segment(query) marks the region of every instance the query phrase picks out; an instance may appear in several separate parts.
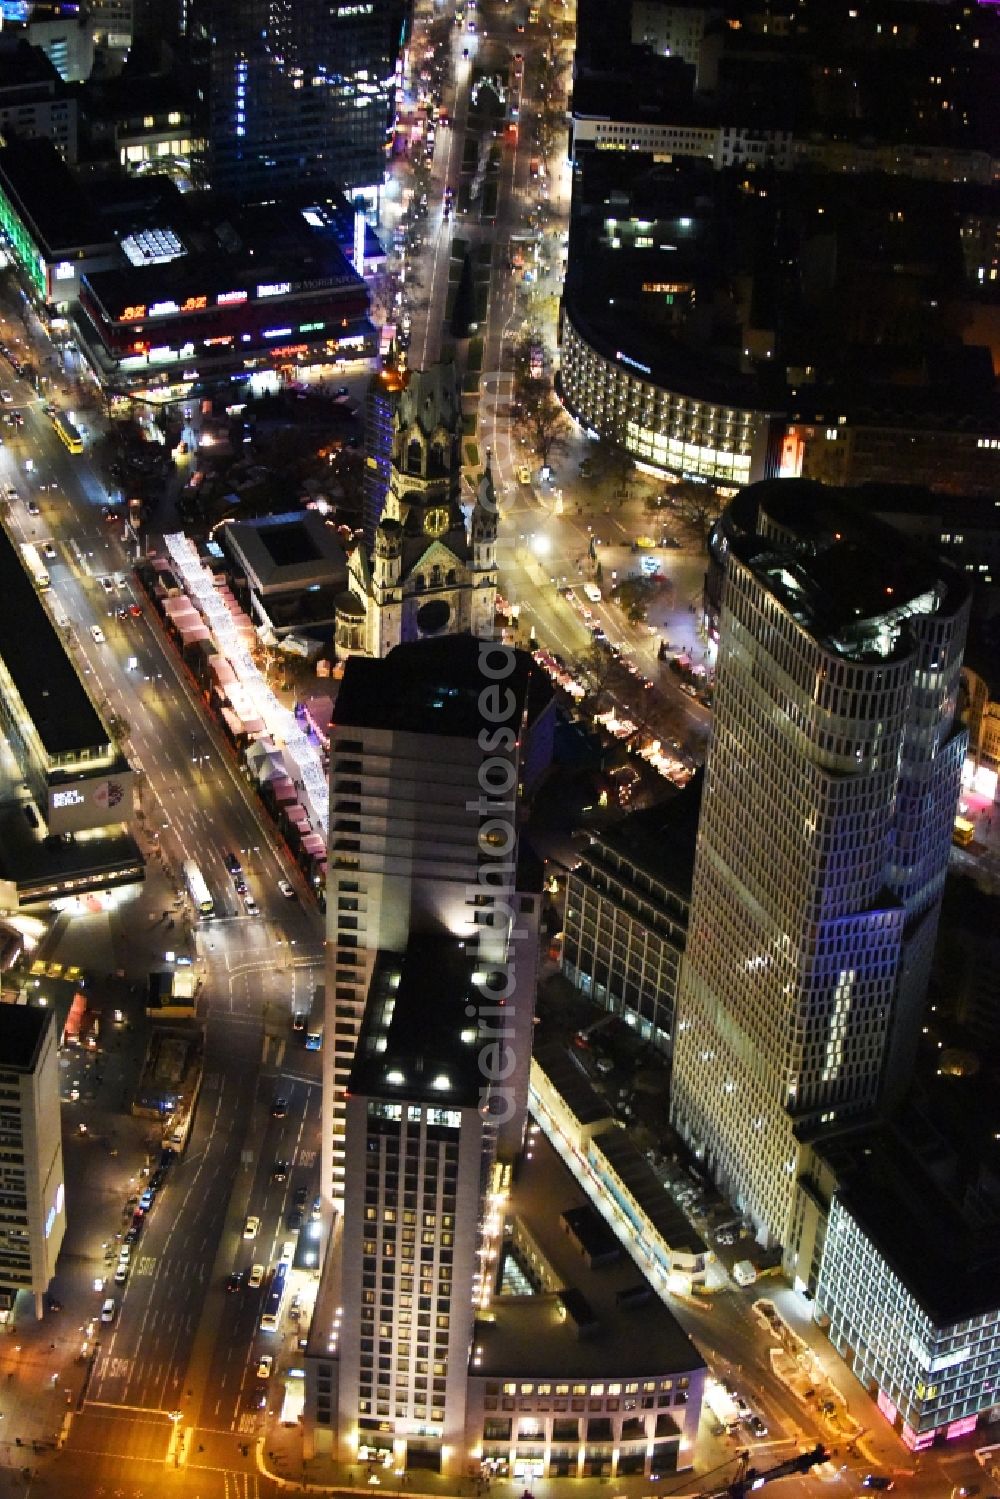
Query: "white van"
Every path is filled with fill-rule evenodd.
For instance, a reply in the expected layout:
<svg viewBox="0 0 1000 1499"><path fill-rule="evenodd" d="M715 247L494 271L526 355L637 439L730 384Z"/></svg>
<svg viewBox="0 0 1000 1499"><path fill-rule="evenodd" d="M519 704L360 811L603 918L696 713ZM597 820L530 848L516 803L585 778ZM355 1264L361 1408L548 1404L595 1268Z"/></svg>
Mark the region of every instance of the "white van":
<svg viewBox="0 0 1000 1499"><path fill-rule="evenodd" d="M593 603L600 603L602 600L602 593L600 588L594 583L586 582L583 586L583 591L587 599Z"/></svg>
<svg viewBox="0 0 1000 1499"><path fill-rule="evenodd" d="M102 1323L113 1323L116 1313L116 1299L108 1297L103 1303L100 1314Z"/></svg>

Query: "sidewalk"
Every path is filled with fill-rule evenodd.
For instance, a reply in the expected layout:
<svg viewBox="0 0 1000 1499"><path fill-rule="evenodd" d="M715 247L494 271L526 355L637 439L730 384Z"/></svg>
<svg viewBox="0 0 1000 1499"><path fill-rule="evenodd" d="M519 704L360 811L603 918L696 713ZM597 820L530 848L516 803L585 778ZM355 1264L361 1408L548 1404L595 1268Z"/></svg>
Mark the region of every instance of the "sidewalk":
<svg viewBox="0 0 1000 1499"><path fill-rule="evenodd" d="M672 1493L687 1494L701 1487L704 1475L731 1461L734 1465L730 1478L735 1476L735 1452L701 1433L698 1440L699 1463L686 1473L665 1473L657 1479L636 1475L596 1478L494 1478L485 1484L476 1476L445 1475L417 1469L403 1471L362 1462L345 1465L323 1455L303 1461L301 1429L296 1426L275 1426L257 1440L255 1459L259 1472L287 1493L349 1493L391 1499L404 1499L410 1495L426 1495L438 1499L521 1499L528 1490L537 1499L610 1499L668 1499Z"/></svg>

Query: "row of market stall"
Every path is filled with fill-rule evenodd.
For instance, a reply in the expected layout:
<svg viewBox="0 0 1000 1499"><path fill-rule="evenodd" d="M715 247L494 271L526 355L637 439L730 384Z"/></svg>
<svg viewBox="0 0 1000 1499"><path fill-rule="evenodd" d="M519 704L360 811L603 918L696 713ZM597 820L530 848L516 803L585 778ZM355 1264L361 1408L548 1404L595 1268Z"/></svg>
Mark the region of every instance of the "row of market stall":
<svg viewBox="0 0 1000 1499"><path fill-rule="evenodd" d="M239 758L311 884L319 891L325 886L328 813L327 766L322 736L315 731L313 714L292 713L278 700L252 657L258 630L234 594L225 574L212 572L188 538L179 533L164 538L166 555L149 558L136 569L138 578L204 696L204 700ZM322 720L322 705L314 715Z"/></svg>

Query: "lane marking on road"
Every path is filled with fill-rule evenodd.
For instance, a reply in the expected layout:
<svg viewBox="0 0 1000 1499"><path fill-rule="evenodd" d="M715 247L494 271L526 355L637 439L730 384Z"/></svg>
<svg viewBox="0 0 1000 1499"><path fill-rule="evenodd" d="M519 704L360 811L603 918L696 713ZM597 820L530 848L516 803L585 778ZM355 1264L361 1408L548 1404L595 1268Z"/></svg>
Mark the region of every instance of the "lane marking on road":
<svg viewBox="0 0 1000 1499"><path fill-rule="evenodd" d="M147 1416L151 1420L158 1417L169 1421L169 1413L157 1407L93 1400L87 1399L84 1406L89 1409L100 1409L120 1411Z"/></svg>

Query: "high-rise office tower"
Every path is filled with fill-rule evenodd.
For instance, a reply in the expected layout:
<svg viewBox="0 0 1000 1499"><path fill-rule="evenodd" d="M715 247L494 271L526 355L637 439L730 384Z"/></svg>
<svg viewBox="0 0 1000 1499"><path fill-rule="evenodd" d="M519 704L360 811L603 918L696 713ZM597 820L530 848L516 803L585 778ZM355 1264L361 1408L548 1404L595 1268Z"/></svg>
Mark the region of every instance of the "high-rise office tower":
<svg viewBox="0 0 1000 1499"><path fill-rule="evenodd" d="M64 1179L61 1134L56 1020L52 1011L39 1007L2 1004L0 1008L0 1308L10 1308L19 1290L33 1292L37 1315L41 1316L43 1295L53 1276L66 1225Z"/></svg>
<svg viewBox="0 0 1000 1499"><path fill-rule="evenodd" d="M344 1201L344 1100L376 959L380 950L403 952L411 934L448 935L478 942L484 916L501 884L517 886L517 848L493 863L511 866L503 881L482 882L481 831L490 814L480 809L484 793L480 772L487 755L480 741L507 743L481 716L480 697L492 684L481 672L482 642L458 636L396 647L385 659L350 658L340 687L331 745L331 787L327 893L328 911L327 1023L324 1059L323 1191L337 1207ZM516 742L501 751L511 764L510 818L517 824L517 787L532 784L550 760L554 702L550 687L525 654L517 653L515 670L497 686L499 703L516 732ZM533 942L521 941L515 979L526 1002L514 1012L523 1017L534 990Z"/></svg>
<svg viewBox="0 0 1000 1499"><path fill-rule="evenodd" d="M410 29L410 0L370 0L364 4L338 4L323 0L207 0L207 22L212 38L210 90L210 174L213 187L245 196L267 196L308 179L331 182L350 190L377 189L382 185L396 107L397 67Z"/></svg>
<svg viewBox="0 0 1000 1499"><path fill-rule="evenodd" d="M412 938L404 954L380 953L351 1079L347 1111L348 1162L341 1272L343 1319L340 1335L338 1428L344 1457L351 1458L350 1435L356 1430L360 1444L376 1445L389 1434L404 1440L411 1463L425 1439L428 1455L464 1447L467 1382L484 1238L488 1230L487 1202L496 1147L496 1128L483 1101L482 1044L475 1016L482 1001L474 979L477 963L473 944L454 937Z"/></svg>
<svg viewBox="0 0 1000 1499"><path fill-rule="evenodd" d="M540 869L517 849L522 796L547 768L551 756L555 706L551 686L526 653L462 636L395 647L384 659L350 658L341 684L332 739L328 883L327 1041L324 1060L323 1193L334 1212L307 1354L306 1446L358 1453L366 1430L379 1435L379 1445L432 1443L438 1462L465 1420L465 1388L475 1307L486 1290L490 1268L477 1252L488 1235L494 1159L510 1160L520 1147L526 1114L540 913Z"/></svg>
<svg viewBox="0 0 1000 1499"><path fill-rule="evenodd" d="M672 1098L673 1120L719 1181L753 1218L761 1239L787 1245L790 1210L805 1141L871 1113L904 1087L915 1045L948 857L966 736L954 717L970 592L960 574L854 508L839 491L787 480L754 486L738 500L745 525L729 546L720 631L714 721L698 837L690 925L678 999Z"/></svg>

